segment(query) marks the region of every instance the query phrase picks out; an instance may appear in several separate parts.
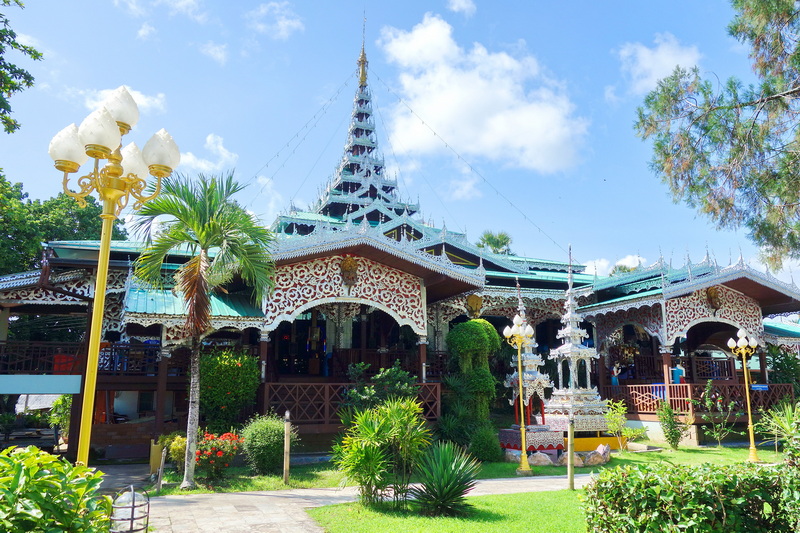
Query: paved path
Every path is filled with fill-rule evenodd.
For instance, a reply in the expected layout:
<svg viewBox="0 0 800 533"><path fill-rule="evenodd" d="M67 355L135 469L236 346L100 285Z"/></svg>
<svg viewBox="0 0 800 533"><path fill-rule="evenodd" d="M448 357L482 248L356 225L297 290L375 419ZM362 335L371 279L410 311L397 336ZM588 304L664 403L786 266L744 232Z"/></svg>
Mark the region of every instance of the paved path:
<svg viewBox="0 0 800 533"><path fill-rule="evenodd" d="M151 525L156 533L211 532L240 533L268 532L273 533L324 532L306 513L303 509L333 504L355 501L358 495L354 486L342 489L296 489L277 491L164 496L151 498ZM567 476L542 476L536 477L480 480L470 496L560 490L568 488ZM575 488L583 487L589 480L589 474L575 475Z"/></svg>

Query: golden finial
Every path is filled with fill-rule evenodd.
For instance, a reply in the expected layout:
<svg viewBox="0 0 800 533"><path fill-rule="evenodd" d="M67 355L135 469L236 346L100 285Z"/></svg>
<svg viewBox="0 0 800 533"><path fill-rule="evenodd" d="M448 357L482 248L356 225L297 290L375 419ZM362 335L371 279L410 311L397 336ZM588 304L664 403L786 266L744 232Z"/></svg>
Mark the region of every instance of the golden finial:
<svg viewBox="0 0 800 533"><path fill-rule="evenodd" d="M364 16L362 27L362 47L360 56L358 61L359 71L359 86L364 88L367 84L367 68L368 62L366 57L365 48L365 36L366 18L366 14Z"/></svg>

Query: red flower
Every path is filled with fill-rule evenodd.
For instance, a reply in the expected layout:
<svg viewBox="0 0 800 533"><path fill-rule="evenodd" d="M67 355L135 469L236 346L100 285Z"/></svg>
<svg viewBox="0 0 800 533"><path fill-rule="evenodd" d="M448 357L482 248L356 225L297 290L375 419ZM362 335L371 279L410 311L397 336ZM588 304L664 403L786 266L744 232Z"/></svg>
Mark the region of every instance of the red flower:
<svg viewBox="0 0 800 533"><path fill-rule="evenodd" d="M209 451L205 451L204 454L208 456L209 455L211 455L211 452Z"/></svg>
<svg viewBox="0 0 800 533"><path fill-rule="evenodd" d="M196 453L197 456L201 455L202 452L199 450L197 450Z"/></svg>
<svg viewBox="0 0 800 533"><path fill-rule="evenodd" d="M222 451L218 451L216 455L219 457L223 456L223 452Z"/></svg>
<svg viewBox="0 0 800 533"><path fill-rule="evenodd" d="M226 464L223 465L226 467L230 466L226 463Z"/></svg>
<svg viewBox="0 0 800 533"><path fill-rule="evenodd" d="M212 460L209 461L212 465L214 462L213 458Z"/></svg>

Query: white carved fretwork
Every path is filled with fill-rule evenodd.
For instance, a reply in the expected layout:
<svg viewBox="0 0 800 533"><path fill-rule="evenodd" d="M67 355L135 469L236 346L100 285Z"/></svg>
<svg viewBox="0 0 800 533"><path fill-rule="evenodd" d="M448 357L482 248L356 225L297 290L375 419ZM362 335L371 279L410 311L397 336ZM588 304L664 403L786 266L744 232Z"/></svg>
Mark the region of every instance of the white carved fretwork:
<svg viewBox="0 0 800 533"><path fill-rule="evenodd" d="M632 308L595 316L595 323L598 347L602 349L607 349L606 342L613 333L624 325L633 324L640 326L650 335L657 338L661 344L665 344L662 337L663 329L663 323L660 305L648 305L638 308Z"/></svg>
<svg viewBox="0 0 800 533"><path fill-rule="evenodd" d="M357 283L351 287L345 287L342 282L340 265L344 256L336 255L308 261L278 266L275 273L275 287L267 302L264 325L265 330L274 330L281 321L292 321L297 315L314 306L335 302L363 303L385 311L401 325L408 325L418 334L425 334L427 330L425 307L422 297L422 282L421 278L363 257L358 257Z"/></svg>
<svg viewBox="0 0 800 533"><path fill-rule="evenodd" d="M761 309L757 301L723 285L717 285L716 303L713 307L709 304L709 300L706 289L697 290L686 296L666 300L666 343L671 344L680 336L685 336L691 327L702 322L723 322L733 325L738 328L743 328L751 334L761 337L763 333L763 326Z"/></svg>

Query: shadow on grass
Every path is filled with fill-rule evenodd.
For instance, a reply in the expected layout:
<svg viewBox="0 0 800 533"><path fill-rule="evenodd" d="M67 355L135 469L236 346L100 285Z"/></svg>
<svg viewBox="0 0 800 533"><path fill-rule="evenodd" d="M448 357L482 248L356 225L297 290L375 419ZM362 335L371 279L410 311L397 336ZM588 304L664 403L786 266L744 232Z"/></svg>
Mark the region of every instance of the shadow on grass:
<svg viewBox="0 0 800 533"><path fill-rule="evenodd" d="M507 517L500 513L474 507L464 514L435 516L423 514L410 502L411 508L401 509L396 509L391 503L386 502L372 505L365 505L364 507L374 512L387 517L404 519L407 518L437 519L442 517L455 518L469 522L499 522L505 520Z"/></svg>

